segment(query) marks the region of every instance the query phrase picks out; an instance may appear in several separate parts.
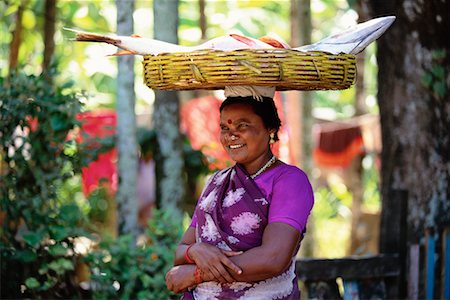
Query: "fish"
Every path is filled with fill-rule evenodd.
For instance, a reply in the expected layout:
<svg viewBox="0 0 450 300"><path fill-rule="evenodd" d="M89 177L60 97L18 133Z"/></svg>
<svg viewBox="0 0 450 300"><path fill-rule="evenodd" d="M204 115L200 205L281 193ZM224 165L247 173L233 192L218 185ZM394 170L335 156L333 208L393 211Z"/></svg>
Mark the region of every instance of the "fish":
<svg viewBox="0 0 450 300"><path fill-rule="evenodd" d="M303 51L321 51L328 52L332 54L346 53L355 55L361 52L371 43L380 37L392 24L396 18L395 16L388 16L384 17L375 18L357 25L337 34L332 35L323 39L316 43L299 47L293 48L294 50Z"/></svg>
<svg viewBox="0 0 450 300"><path fill-rule="evenodd" d="M138 35L126 36L120 36L87 32L69 28L64 28L64 30L70 31L76 34L73 40L85 42L100 42L110 44L122 49L112 56L129 55L157 55L161 53L190 52L198 50L209 49L225 51L231 51L243 49L252 49L273 48L272 46L262 41L252 38L236 34L231 34L215 38L196 46L183 46L154 39L144 38Z"/></svg>
<svg viewBox="0 0 450 300"><path fill-rule="evenodd" d="M343 53L356 55L362 51L371 43L380 37L392 24L395 20L396 16L387 16L373 19L359 24L340 33L329 36L313 44L292 48L286 43L276 38L265 36L257 39L237 34L230 34L215 38L195 46L183 46L154 39L146 38L137 35L127 36L121 36L106 34L102 34L87 32L69 28L63 29L75 33L75 41L107 43L116 46L121 49L112 56L129 55L157 55L163 53L186 52L190 52L198 50L213 50L230 51L246 49L272 49L279 48L288 49L305 52L310 51L321 51L333 54Z"/></svg>
<svg viewBox="0 0 450 300"><path fill-rule="evenodd" d="M274 47L275 48L288 49L292 48L287 43L282 40L278 38L279 39L272 37L268 36L264 36L257 39L261 41L262 41Z"/></svg>

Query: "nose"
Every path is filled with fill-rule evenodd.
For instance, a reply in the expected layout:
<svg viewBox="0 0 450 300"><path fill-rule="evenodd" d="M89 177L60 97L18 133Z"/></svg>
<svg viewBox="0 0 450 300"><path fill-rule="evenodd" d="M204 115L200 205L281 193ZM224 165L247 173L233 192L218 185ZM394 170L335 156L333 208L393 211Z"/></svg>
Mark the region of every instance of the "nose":
<svg viewBox="0 0 450 300"><path fill-rule="evenodd" d="M235 141L239 139L238 133L237 135L235 132L231 131L227 133L226 138L229 142L231 141Z"/></svg>

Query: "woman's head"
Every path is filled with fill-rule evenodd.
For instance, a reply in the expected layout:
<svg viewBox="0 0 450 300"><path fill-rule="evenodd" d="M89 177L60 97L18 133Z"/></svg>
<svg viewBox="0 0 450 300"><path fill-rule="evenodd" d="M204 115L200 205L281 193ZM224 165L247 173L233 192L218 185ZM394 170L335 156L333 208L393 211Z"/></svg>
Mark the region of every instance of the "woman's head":
<svg viewBox="0 0 450 300"><path fill-rule="evenodd" d="M273 139L274 141L278 140L277 133L281 124L272 98L265 98L261 101L254 100L252 97L228 97L222 104L220 108L221 143L229 154L232 159L245 165L259 165L258 162L264 161L270 154L269 140Z"/></svg>
<svg viewBox="0 0 450 300"><path fill-rule="evenodd" d="M274 141L279 141L278 132L281 126L281 121L278 114L277 109L274 102L272 98L263 97L261 101L253 99L253 97L249 96L247 97L229 97L225 99L222 103L220 107L220 111L222 114L223 109L228 106L235 104L245 104L250 106L255 114L257 114L262 120L266 128L270 130L274 133Z"/></svg>

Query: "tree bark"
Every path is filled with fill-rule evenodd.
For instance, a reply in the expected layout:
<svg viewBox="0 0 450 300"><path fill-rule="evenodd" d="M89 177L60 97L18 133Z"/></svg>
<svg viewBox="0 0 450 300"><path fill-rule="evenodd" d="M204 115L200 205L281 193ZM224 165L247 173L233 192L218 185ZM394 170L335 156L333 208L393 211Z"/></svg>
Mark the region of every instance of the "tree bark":
<svg viewBox="0 0 450 300"><path fill-rule="evenodd" d="M9 63L9 72L17 68L18 57L21 41L23 26L22 24L23 14L24 9L29 1L25 0L23 1L22 1L18 8L16 15L16 22L12 40L10 44Z"/></svg>
<svg viewBox="0 0 450 300"><path fill-rule="evenodd" d="M371 0L374 16L387 15L397 15L395 23L378 42L378 51L377 55L379 70L378 76L379 86L378 95L383 143L381 176L382 204L380 251L391 251L398 237L393 236L389 227L389 212L399 191L406 195L407 219L407 244L408 250L415 245L424 246L424 238L425 230L432 230L436 233L450 221L450 178L450 141L448 131L450 124L450 104L448 100L450 87L450 57L448 36L450 1L429 1L409 0L381 1ZM418 298L424 298L423 289L419 293ZM435 284L439 285L438 277Z"/></svg>
<svg viewBox="0 0 450 300"><path fill-rule="evenodd" d="M137 235L137 217L138 213L137 208L138 204L137 195L138 154L136 130L135 102L134 81L134 56L122 56L118 58L117 97L117 132L118 164L119 184L116 198L117 202L119 223L118 226L119 233ZM116 0L117 12L117 35L129 35L133 34L133 22L134 0Z"/></svg>
<svg viewBox="0 0 450 300"><path fill-rule="evenodd" d="M205 0L199 0L199 15L200 13L199 21L199 25L201 32L201 42L206 41L207 37L207 20L205 12L206 4Z"/></svg>
<svg viewBox="0 0 450 300"><path fill-rule="evenodd" d="M292 140L300 142L296 146L302 151L298 151L296 156L298 160L296 163L311 177L313 167L312 158L312 127L313 123L312 112L312 92L298 92L291 95L298 99L289 99L301 103L289 103L289 107L294 107L299 110L293 114L301 117L296 120L299 124L290 124L294 127L300 124L300 128L293 128L293 132L298 132L299 135ZM291 19L291 45L294 46L306 45L311 43L311 38L312 26L311 17L310 0L301 0L299 1L291 0L291 9L290 13ZM314 225L313 216L310 216L308 227L308 233L302 242L302 246L300 249L300 256L309 257L313 255L313 242L312 238L314 234Z"/></svg>
<svg viewBox="0 0 450 300"><path fill-rule="evenodd" d="M45 8L44 31L44 55L42 67L43 71L47 71L49 67L54 53L55 45L54 37L55 31L55 23L57 11L56 10L56 0L45 0Z"/></svg>
<svg viewBox="0 0 450 300"><path fill-rule="evenodd" d="M312 116L312 92L307 91L301 92L302 108L302 157L303 169L307 174L311 174L313 168L312 149L313 149L312 134L313 117ZM311 34L312 30L311 13L311 5L310 0L299 0L299 17L301 21L300 28L300 44L303 45L311 44Z"/></svg>
<svg viewBox="0 0 450 300"><path fill-rule="evenodd" d="M181 134L179 130L179 119L180 103L177 91L155 91L154 123L154 127L157 131L158 149L156 156L157 188L157 206L165 210L169 210L177 216L181 216L180 205L185 198L186 190L183 153L182 152L182 143ZM178 44L178 0L171 1L155 0L153 4L154 12L154 36L156 39Z"/></svg>

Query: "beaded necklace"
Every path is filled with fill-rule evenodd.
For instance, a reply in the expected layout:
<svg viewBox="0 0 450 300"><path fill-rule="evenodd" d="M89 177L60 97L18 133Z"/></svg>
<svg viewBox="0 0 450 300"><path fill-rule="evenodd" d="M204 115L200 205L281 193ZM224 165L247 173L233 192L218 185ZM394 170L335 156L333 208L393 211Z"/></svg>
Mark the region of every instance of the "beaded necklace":
<svg viewBox="0 0 450 300"><path fill-rule="evenodd" d="M262 167L255 173L249 176L253 179L259 175L263 172L273 164L274 164L277 158L274 156L272 156L270 160Z"/></svg>

